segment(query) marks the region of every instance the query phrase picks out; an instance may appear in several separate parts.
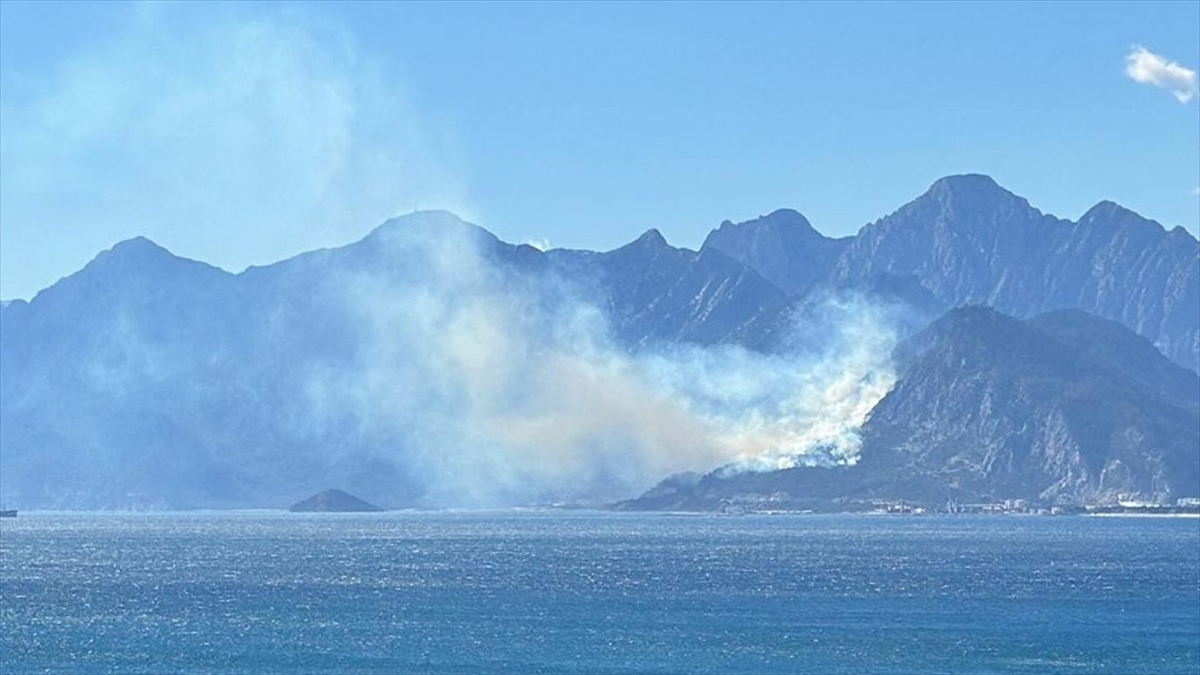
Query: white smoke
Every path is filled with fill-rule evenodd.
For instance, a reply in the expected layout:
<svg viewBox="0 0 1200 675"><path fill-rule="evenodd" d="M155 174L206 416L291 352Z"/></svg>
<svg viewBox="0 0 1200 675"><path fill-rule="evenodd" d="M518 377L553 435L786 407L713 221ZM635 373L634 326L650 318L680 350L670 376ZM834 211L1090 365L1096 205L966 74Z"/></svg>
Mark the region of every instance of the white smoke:
<svg viewBox="0 0 1200 675"><path fill-rule="evenodd" d="M822 298L805 320L821 322L824 344L798 353L768 355L733 346L704 348L694 347L659 358L658 382L669 383L673 396L689 402L689 409L713 423L714 442L731 465L727 470L775 470L807 465L855 465L862 443L858 431L872 408L888 393L896 379L890 356L897 339L889 308L874 304L856 296Z"/></svg>
<svg viewBox="0 0 1200 675"><path fill-rule="evenodd" d="M889 355L896 338L886 311L859 300L827 300L804 318L822 322L823 345L790 355L764 355L737 346L679 347L630 355L613 342L603 311L580 299L566 280L525 276L489 262L476 233L463 226L434 226L394 228L380 234L389 259L421 262L404 270L362 270L344 283L363 328L359 365L348 373L323 373L313 388L327 407L331 395L358 412L363 430L381 454L408 466L430 490L424 500L431 506L489 506L551 501L602 500L633 496L669 474L686 471L779 469L806 464L853 464L862 445L856 430L894 381Z"/></svg>
<svg viewBox="0 0 1200 675"><path fill-rule="evenodd" d="M111 6L112 30L94 42L68 50L46 45L47 62L23 64L37 77L18 78L21 63L6 63L0 75L4 93L0 131L0 221L0 282L4 297L29 297L115 241L144 234L177 253L233 270L360 238L363 227L420 205L471 212L455 135L417 108L403 74L367 49L332 14L312 5L208 3L122 3Z"/></svg>

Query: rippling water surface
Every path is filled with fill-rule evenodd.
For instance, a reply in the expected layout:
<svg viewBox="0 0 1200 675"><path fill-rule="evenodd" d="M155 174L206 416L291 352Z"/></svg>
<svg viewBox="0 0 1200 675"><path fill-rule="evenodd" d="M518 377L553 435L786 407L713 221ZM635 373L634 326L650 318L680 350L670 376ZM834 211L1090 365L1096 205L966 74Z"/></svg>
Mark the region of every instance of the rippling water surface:
<svg viewBox="0 0 1200 675"><path fill-rule="evenodd" d="M324 515L233 513L131 515L33 513L0 522L0 668L1 672L215 672L280 673L373 672L880 672L1200 673L1200 521L1185 519L987 517L753 516L742 517L509 512Z"/></svg>

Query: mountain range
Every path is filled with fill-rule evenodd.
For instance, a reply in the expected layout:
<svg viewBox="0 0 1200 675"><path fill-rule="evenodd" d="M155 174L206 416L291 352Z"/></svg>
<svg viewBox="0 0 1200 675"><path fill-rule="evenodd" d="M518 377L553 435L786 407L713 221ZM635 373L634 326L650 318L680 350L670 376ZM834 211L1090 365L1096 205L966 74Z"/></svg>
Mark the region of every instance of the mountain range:
<svg viewBox="0 0 1200 675"><path fill-rule="evenodd" d="M724 223L706 239L703 249L716 249L748 265L785 292L796 294L821 283L859 281L881 274L913 278L946 308L981 303L1022 319L1057 309L1077 309L1119 322L1154 343L1170 360L1200 373L1200 274L1196 239L1180 226L1171 230L1109 201L1098 202L1075 223L1044 214L982 174L938 179L926 193L887 216L863 227L856 236L834 240L821 236L797 212L784 210L738 225Z"/></svg>
<svg viewBox="0 0 1200 675"><path fill-rule="evenodd" d="M143 237L122 242L30 300L0 305L0 497L23 508L276 507L335 485L387 506L456 505L452 491L431 496L429 472L479 472L478 482L515 470L511 456L481 468L439 450L450 432L461 447L490 447L493 438L453 423L420 424L432 404L451 421L459 408L487 418L531 406L560 352L596 354L589 368L624 373L617 357L686 349L742 349L754 354L808 354L828 340L818 310L826 298L848 298L895 309L895 383L865 419L857 460L840 466L740 472L723 466L669 480L626 506L634 508L713 508L738 495L773 495L798 505L861 499L1032 499L1054 504L1104 502L1131 495L1155 501L1200 494L1200 246L1183 228L1166 229L1111 202L1100 202L1075 223L1043 214L984 175L942 178L916 200L844 239L825 238L796 211L781 210L744 223L722 222L696 251L671 246L655 229L613 251L542 250L506 243L446 212L424 212L389 221L356 243L234 273L176 256ZM572 498L560 490L509 499ZM605 465L588 475L620 475L623 467ZM442 382L444 372L470 374Z"/></svg>

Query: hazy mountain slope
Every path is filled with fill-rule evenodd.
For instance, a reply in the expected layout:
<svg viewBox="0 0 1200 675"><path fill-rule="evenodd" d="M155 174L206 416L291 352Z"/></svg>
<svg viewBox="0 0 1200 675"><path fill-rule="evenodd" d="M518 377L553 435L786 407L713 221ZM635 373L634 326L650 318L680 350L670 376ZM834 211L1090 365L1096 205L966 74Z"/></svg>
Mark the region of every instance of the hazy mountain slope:
<svg viewBox="0 0 1200 675"><path fill-rule="evenodd" d="M380 431L379 403L365 400L357 388L366 384L401 398L409 380L437 394L438 363L420 363L427 356L392 353L453 328L485 348L504 350L489 339L517 339L533 345L540 339L526 314L551 320L592 303L607 315L588 335L602 341L606 324L616 342L631 348L664 342L719 342L760 313L782 305L783 294L752 271L720 254L674 249L654 232L623 248L603 254L560 252L549 256L528 246L512 246L448 213L426 212L387 222L358 243L336 249L314 251L236 275L176 256L144 239L123 242L29 302L7 303L0 311L0 462L0 491L25 508L276 506L335 484L391 507L419 503L427 488L409 473L432 449L412 437ZM473 321L493 312L477 336L454 322ZM488 335L494 325L508 326L509 337ZM467 344L464 358L483 358Z"/></svg>
<svg viewBox="0 0 1200 675"><path fill-rule="evenodd" d="M347 280L363 274L373 281L421 274L422 259L387 249L384 241L396 224L391 222L354 246L314 252L235 276L176 256L142 238L123 242L35 298L4 308L0 326L0 429L4 468L0 480L6 497L29 506L73 508L122 507L271 506L336 483L356 487L377 498L419 493L397 464L374 460L371 444L360 433L352 411L321 410L311 388L314 373L343 371L357 366L363 342L355 309L347 306ZM452 226L459 221L448 214L429 214L408 223L412 226ZM491 237L479 229L473 236Z"/></svg>
<svg viewBox="0 0 1200 675"><path fill-rule="evenodd" d="M831 338L826 333L829 323L827 315L838 306L848 307L854 305L870 306L886 310L890 326L901 338L915 333L949 309L912 277L900 277L888 274L878 274L870 277L837 283L823 282L811 288L806 293L789 297L782 307L774 311L764 311L746 323L731 337L730 341L767 353L812 350Z"/></svg>
<svg viewBox="0 0 1200 675"><path fill-rule="evenodd" d="M220 310L231 298L230 275L199 263L178 259L143 238L123 243L100 255L84 269L39 294L31 303L13 303L0 317L0 362L4 375L0 384L0 449L3 453L5 492L25 503L71 506L83 492L100 505L135 501L166 472L184 472L203 477L221 460L210 457L204 441L185 429L211 426L213 440L218 442L226 426L210 415L196 419L194 400L188 393L236 386L236 380L229 380L222 359L244 350L234 346L240 335L234 328L236 318ZM172 385L183 377L195 383L184 392ZM130 427L145 430L135 436L111 431ZM208 489L220 495L227 487L211 483Z"/></svg>

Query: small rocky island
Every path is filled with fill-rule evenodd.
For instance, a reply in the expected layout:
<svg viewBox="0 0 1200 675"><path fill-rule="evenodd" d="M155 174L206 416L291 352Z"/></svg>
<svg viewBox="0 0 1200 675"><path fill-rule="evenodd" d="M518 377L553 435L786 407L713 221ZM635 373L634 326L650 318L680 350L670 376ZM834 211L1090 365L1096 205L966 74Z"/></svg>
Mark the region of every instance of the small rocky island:
<svg viewBox="0 0 1200 675"><path fill-rule="evenodd" d="M338 512L342 513L355 512L379 512L385 510L377 506L339 489L330 489L318 493L308 498L294 504L289 508L289 512Z"/></svg>

